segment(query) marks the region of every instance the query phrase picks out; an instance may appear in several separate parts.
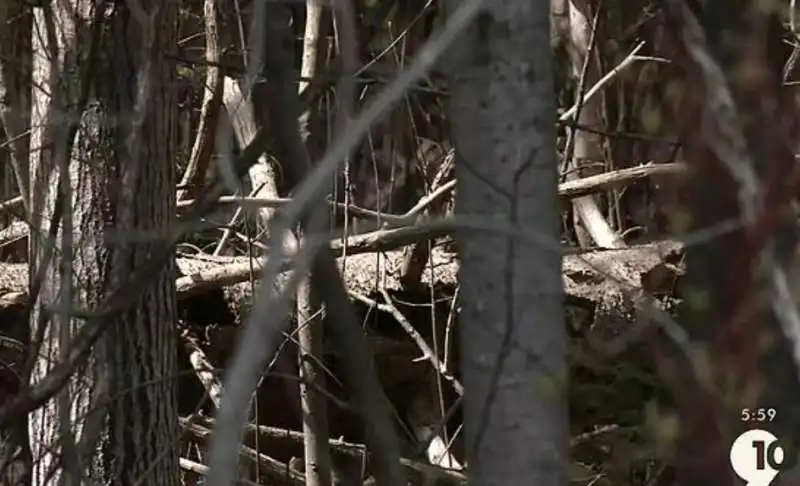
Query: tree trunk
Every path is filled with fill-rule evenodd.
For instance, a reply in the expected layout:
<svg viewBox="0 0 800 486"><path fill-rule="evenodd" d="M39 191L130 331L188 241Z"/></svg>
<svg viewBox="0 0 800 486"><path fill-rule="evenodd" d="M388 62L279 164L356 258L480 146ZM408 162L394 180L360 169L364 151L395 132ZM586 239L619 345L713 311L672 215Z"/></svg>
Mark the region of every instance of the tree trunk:
<svg viewBox="0 0 800 486"><path fill-rule="evenodd" d="M562 34L566 41L570 73L576 85L575 101L583 99L583 94L600 79L600 72L596 62L592 62L593 47L590 41L593 26L590 15L594 15L594 9L590 9L589 2L582 0L570 0L563 3L567 10L566 33ZM582 247L587 247L594 243L603 248L618 248L625 247L624 241L610 226L602 212L595 196L587 195L572 200L574 219L577 239ZM602 159L602 141L599 136L586 130L571 127L572 147L567 146L565 156L569 158L567 168L566 180L573 180L599 172L596 170L585 170L585 166L595 164ZM597 96L584 101L574 122L580 127L601 131L605 127L601 115L602 109L601 98Z"/></svg>
<svg viewBox="0 0 800 486"><path fill-rule="evenodd" d="M42 272L41 290L30 313L34 339L41 325L46 324L31 379L35 383L66 356L69 339L83 322L70 316L69 309L96 312L107 297L123 288L132 272L161 248L174 221L176 106L173 91L174 68L162 56L175 45L177 10L173 3L141 2L104 5L104 11L94 12L95 2L78 1L54 4L52 9L35 9L31 169L33 219L39 231L31 232L31 280L35 288L38 271ZM30 432L34 457L34 484L78 484L85 475L100 484L179 484L177 445L179 436L174 378L177 371L174 325L176 314L173 260L158 271L137 298L108 313L107 328L84 365L61 396L31 414ZM59 251L50 251L57 240L48 238L52 223L60 220L61 228L54 235L62 241Z"/></svg>
<svg viewBox="0 0 800 486"><path fill-rule="evenodd" d="M460 318L466 452L471 483L485 485L567 485L566 349L562 297L561 265L554 121L556 115L549 36L548 2L510 1L488 3L453 54L451 112L457 157L456 174L458 185L454 214L462 220L503 222L510 227L539 235L542 241L533 242L489 232L463 231L456 236L462 263L459 278L463 298ZM455 9L460 2L452 0L448 6Z"/></svg>

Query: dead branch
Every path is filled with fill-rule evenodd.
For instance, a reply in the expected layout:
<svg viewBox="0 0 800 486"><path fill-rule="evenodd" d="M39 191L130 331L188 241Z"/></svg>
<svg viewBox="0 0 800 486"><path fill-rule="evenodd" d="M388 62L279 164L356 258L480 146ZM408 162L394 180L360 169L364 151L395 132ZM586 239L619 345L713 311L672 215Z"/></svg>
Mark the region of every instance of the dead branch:
<svg viewBox="0 0 800 486"><path fill-rule="evenodd" d="M15 221L6 227L0 230L0 247L5 246L28 237L28 226L25 222Z"/></svg>
<svg viewBox="0 0 800 486"><path fill-rule="evenodd" d="M190 191L178 190L177 201L184 199L188 193L195 195L199 194L205 182L212 156L214 152L217 122L222 91L222 74L218 64L220 60L217 5L215 0L205 0L204 5L205 35L205 56L207 62L203 101L197 133L188 164L180 185L190 185Z"/></svg>
<svg viewBox="0 0 800 486"><path fill-rule="evenodd" d="M24 201L22 196L17 196L10 199L0 203L0 214L3 213L12 211L20 208L24 208Z"/></svg>
<svg viewBox="0 0 800 486"><path fill-rule="evenodd" d="M650 177L675 176L685 175L687 170L686 164L680 162L659 164L649 164L612 171L565 182L559 185L559 196L563 199L570 199L606 190L616 189L625 184Z"/></svg>
<svg viewBox="0 0 800 486"><path fill-rule="evenodd" d="M244 96L238 82L230 77L224 77L223 100L239 147L246 147L255 137L257 130L254 108L250 99ZM275 199L279 197L278 183L279 177L274 162L268 159L266 154L262 154L259 158L257 163L250 167L248 173L253 189L252 198ZM266 227L274 212L275 206L264 205L257 208L258 221L262 226ZM285 243L289 249L294 249L297 243L293 237L287 235ZM217 247L221 248L227 236L226 235Z"/></svg>
<svg viewBox="0 0 800 486"><path fill-rule="evenodd" d="M179 460L179 464L182 469L198 474L204 475L204 476L208 474L209 468L204 465L180 456ZM259 484L254 482L243 479L238 479L237 484L248 486L259 486Z"/></svg>
<svg viewBox="0 0 800 486"><path fill-rule="evenodd" d="M606 190L616 189L626 184L647 178L674 177L686 175L687 168L684 162L657 164L647 164L599 174L565 182L559 185L559 196L566 200ZM402 215L383 213L352 206L347 209L351 214L383 221L392 226L412 223L418 214L431 203L443 197L455 188L455 181L448 181L433 193L422 198L414 208ZM219 205L239 205L257 208L279 208L291 202L291 198L269 197L256 197L254 192L252 196L241 197L237 196L220 196L215 203ZM16 197L0 203L0 213L20 207L22 203L21 197ZM177 202L179 212L184 213L195 206L196 200L190 199ZM343 208L344 204L327 200L327 204ZM14 233L16 238L17 229ZM352 240L348 246L353 244Z"/></svg>
<svg viewBox="0 0 800 486"><path fill-rule="evenodd" d="M391 297L385 289L381 289L382 296L384 297L385 303L380 303L359 293L351 292L350 294L352 298L377 309L391 314L403 328L417 345L422 353L424 358L430 362L434 369L453 385L454 390L461 396L464 392L463 386L458 379L448 372L445 366L427 344L425 340L402 313L394 304Z"/></svg>
<svg viewBox="0 0 800 486"><path fill-rule="evenodd" d="M466 476L460 472L401 457L400 462L405 469L407 473L430 478L441 482L436 484L462 486L466 483ZM269 438L286 440L298 443L303 440L303 434L297 431L268 426L250 424L246 424L245 428L248 433L257 433ZM368 452L366 446L362 444L348 442L341 439L329 439L328 443L331 449L337 453L359 459ZM182 428L189 424L194 424L207 429L212 429L216 423L215 419L207 417L199 417L185 418L181 417L180 421Z"/></svg>
<svg viewBox="0 0 800 486"><path fill-rule="evenodd" d="M199 382L203 385L215 407L219 407L221 398L223 394L223 389L222 384L217 376L214 372L215 369L198 343L198 338L188 331L181 332L181 340L186 351L189 356L189 361Z"/></svg>
<svg viewBox="0 0 800 486"><path fill-rule="evenodd" d="M300 486L304 485L304 476L293 470L286 464L264 454L259 453L253 449L242 445L239 449L239 454L258 466L267 475L275 480L280 484L288 483ZM183 429L197 439L203 442L208 441L212 434L212 430L201 425L185 419L180 419L180 424Z"/></svg>
<svg viewBox="0 0 800 486"><path fill-rule="evenodd" d="M664 241L617 250L599 250L565 256L563 269L567 294L594 301L610 289L619 285L603 274L602 268L614 268L614 273L627 275L624 280L636 286L667 258L673 258L682 252L682 243L675 241ZM378 231L350 237L347 246L349 259L344 278L349 291L368 293L374 290L376 266L375 258L370 254L378 251L385 252L386 266L394 269L400 254L394 250L413 243L421 238L434 238L448 235L444 230L434 233L424 228L412 226ZM177 291L180 298L249 280L251 267L247 257L232 257L224 259L225 263L188 258L177 258L178 266L183 275L177 278ZM0 309L27 303L28 268L26 264L0 264ZM447 253L440 248L434 248L433 273L425 272L421 280L427 284L457 285L457 263L455 255ZM340 256L344 243L338 237L330 242L330 254ZM386 285L388 290L402 290L401 283L390 273ZM266 260L259 258L254 261L252 267L257 277L261 275ZM283 270L291 268L291 256L284 261Z"/></svg>

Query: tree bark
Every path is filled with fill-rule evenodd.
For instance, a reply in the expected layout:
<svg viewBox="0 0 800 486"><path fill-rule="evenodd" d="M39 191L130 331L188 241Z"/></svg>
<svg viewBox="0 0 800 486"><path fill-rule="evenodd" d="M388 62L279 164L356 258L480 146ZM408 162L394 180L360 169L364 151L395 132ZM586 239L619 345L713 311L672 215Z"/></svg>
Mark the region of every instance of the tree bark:
<svg viewBox="0 0 800 486"><path fill-rule="evenodd" d="M40 231L31 232L31 280L35 288L39 269L44 277L30 316L34 341L42 340L30 380L39 381L66 354L63 344L81 325L81 320L72 318L70 308L91 312L111 293L126 285L127 278L152 254L162 250L174 220L176 101L174 97L174 69L161 55L175 44L177 9L173 4L144 1L113 5L95 12L94 2L77 1L35 9L34 70L31 165L33 217ZM141 296L109 314L106 330L78 375L74 376L61 397L31 414L30 430L35 459L33 484L79 483L85 475L99 484L180 484L176 445L178 440L177 405L173 378L177 371L174 325L176 318L174 259L155 273ZM50 252L56 240L47 234L63 239L67 252Z"/></svg>
<svg viewBox="0 0 800 486"><path fill-rule="evenodd" d="M548 2L506 1L488 3L455 51L451 77L450 119L453 123L458 189L455 206L456 217L498 220L540 235L549 244L535 245L514 238L481 232L462 232L455 236L461 259L459 279L462 294L460 320L466 456L471 483L485 485L567 485L567 450L568 432L566 398L567 369L561 275L562 256L558 250L559 223L554 119L557 113L553 93ZM447 6L456 9L460 2L453 0Z"/></svg>
<svg viewBox="0 0 800 486"><path fill-rule="evenodd" d="M565 27L569 30L565 35L570 66L570 73L577 86L575 98L582 101L584 91L592 87L600 78L599 68L591 59L593 48L591 40L593 26L590 18L595 13L586 0L570 0L565 2L568 13ZM577 239L582 247L589 247L592 242L603 248L618 248L625 247L624 241L610 226L602 212L595 196L587 195L572 200ZM596 171L586 171L584 167L602 158L601 145L598 135L591 133L586 130L572 127L571 131L572 147L567 146L565 155L568 159L566 180L572 181ZM578 115L574 122L581 127L598 130L603 130L601 97L597 96L580 105Z"/></svg>

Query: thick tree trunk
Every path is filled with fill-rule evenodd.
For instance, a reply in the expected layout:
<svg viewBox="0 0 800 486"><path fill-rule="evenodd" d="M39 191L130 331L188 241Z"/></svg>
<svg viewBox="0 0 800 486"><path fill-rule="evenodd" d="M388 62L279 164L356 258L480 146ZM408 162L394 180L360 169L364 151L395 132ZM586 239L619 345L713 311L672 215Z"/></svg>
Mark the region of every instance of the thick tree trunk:
<svg viewBox="0 0 800 486"><path fill-rule="evenodd" d="M174 70L161 56L175 44L177 8L172 3L136 2L136 13L120 2L95 15L92 2L81 2L35 13L34 51L33 126L31 157L34 219L39 229L31 235L31 283L41 269L44 277L30 317L35 338L40 325L47 323L31 379L37 382L64 357L69 339L82 322L69 316L68 308L94 312L107 296L125 286L130 274L162 246L175 215L174 188L175 99L172 93ZM59 398L31 414L31 438L34 457L34 484L54 484L57 477L76 484L84 474L99 484L179 484L177 447L178 431L175 388L172 379L176 372L174 261L155 274L139 298L109 313L107 328L84 367ZM52 218L62 218L59 251L49 251L56 241L47 238Z"/></svg>
<svg viewBox="0 0 800 486"><path fill-rule="evenodd" d="M456 236L462 262L459 277L463 299L460 317L466 455L471 483L485 485L567 485L567 445L568 431L565 382L567 373L559 239L559 224L554 120L556 116L549 37L548 2L506 1L489 3L453 54L451 114L457 156L456 173L458 185L455 208L457 218L498 222L542 236L539 243L487 232L465 231ZM448 6L455 9L461 2L454 0Z"/></svg>

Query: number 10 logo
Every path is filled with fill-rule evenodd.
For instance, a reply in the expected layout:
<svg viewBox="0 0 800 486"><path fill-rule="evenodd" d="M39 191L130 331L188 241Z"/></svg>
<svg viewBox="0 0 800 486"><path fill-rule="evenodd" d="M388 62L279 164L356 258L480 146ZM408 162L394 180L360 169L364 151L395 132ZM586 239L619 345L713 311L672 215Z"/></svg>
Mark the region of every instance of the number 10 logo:
<svg viewBox="0 0 800 486"><path fill-rule="evenodd" d="M797 458L793 451L789 450L770 432L760 429L753 429L742 433L733 443L730 450L730 462L734 472L750 486L767 486L772 483L779 472L792 467Z"/></svg>

